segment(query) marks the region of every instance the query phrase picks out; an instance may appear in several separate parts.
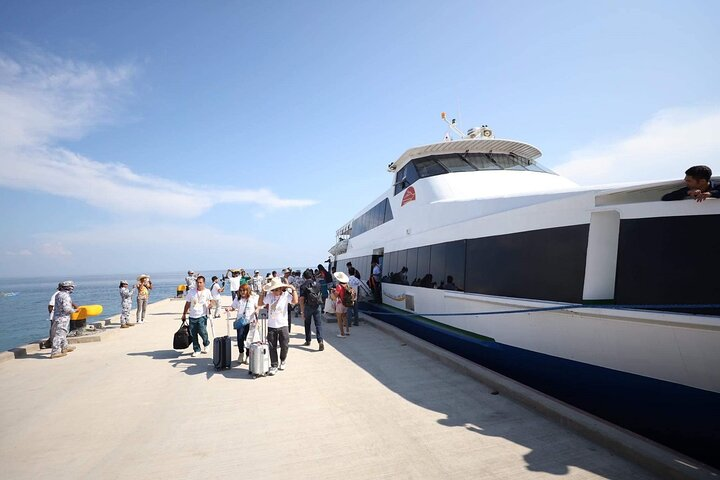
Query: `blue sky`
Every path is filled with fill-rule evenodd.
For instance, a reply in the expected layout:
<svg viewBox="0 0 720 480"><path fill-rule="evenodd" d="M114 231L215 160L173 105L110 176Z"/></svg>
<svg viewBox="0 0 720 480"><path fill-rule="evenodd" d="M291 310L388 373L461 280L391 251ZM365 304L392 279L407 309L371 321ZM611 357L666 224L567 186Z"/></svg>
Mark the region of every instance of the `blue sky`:
<svg viewBox="0 0 720 480"><path fill-rule="evenodd" d="M313 265L326 258L336 229L388 187L391 179L384 167L410 147L441 140L446 131L439 112L458 118L463 128L488 123L499 137L528 141L543 150L542 162L583 184L679 178L688 164L707 163L720 173L720 63L718 59L720 2L618 1L589 2L565 1L229 2L31 2L7 0L0 4L0 201L4 207L0 245L0 276L166 271L237 266Z"/></svg>

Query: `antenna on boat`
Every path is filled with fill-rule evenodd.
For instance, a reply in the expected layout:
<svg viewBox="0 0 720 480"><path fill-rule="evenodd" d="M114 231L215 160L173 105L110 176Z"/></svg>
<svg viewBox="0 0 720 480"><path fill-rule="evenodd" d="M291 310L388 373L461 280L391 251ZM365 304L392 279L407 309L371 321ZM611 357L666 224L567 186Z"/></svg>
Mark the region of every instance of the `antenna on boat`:
<svg viewBox="0 0 720 480"><path fill-rule="evenodd" d="M441 117L443 121L448 124L451 129L459 135L461 139L465 137L465 135L460 131L454 118L450 121L448 120L445 112L441 112ZM446 134L446 140L448 136ZM449 138L450 141L453 138Z"/></svg>

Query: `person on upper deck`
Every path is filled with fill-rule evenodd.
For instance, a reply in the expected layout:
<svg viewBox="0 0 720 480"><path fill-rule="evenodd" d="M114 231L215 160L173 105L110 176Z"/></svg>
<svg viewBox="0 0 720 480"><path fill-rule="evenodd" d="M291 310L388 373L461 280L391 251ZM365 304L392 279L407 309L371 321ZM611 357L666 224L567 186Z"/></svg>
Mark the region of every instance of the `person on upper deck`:
<svg viewBox="0 0 720 480"><path fill-rule="evenodd" d="M699 165L688 168L685 173L685 180L687 186L667 194L662 197L663 201L683 200L689 198L695 199L698 203L710 198L720 198L720 183L711 180L712 174L712 170L707 166Z"/></svg>

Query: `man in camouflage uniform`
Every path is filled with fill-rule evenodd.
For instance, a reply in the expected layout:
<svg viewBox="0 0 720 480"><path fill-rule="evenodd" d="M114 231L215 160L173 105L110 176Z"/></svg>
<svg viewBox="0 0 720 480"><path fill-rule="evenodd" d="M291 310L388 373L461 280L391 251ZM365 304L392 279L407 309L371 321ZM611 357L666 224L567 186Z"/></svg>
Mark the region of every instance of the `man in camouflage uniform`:
<svg viewBox="0 0 720 480"><path fill-rule="evenodd" d="M51 358L57 358L62 357L75 350L75 347L69 345L67 339L71 314L75 311L70 294L73 292L75 286L72 281L64 281L59 284L60 290L56 297L53 312L53 319L51 331L52 335L52 345Z"/></svg>
<svg viewBox="0 0 720 480"><path fill-rule="evenodd" d="M128 328L134 324L129 323L129 319L130 311L132 307L132 293L128 287L128 282L125 280L120 281L121 312L120 320L121 322L121 328Z"/></svg>

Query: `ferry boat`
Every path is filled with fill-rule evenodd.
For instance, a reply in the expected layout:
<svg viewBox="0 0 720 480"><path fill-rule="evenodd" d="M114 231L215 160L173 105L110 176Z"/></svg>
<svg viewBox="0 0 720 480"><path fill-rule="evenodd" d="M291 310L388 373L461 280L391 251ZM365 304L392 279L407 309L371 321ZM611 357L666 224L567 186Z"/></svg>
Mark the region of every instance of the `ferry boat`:
<svg viewBox="0 0 720 480"><path fill-rule="evenodd" d="M338 270L344 270L348 260L367 281L374 261L381 267L381 287L375 300L362 303L360 308L375 317L577 407L711 465L720 467L720 286L714 264L720 256L720 200L692 201L660 201L662 196L685 185L677 180L616 186L582 187L537 163L542 152L528 143L497 138L488 126L470 129L465 135L452 125L460 137L409 149L388 166L391 186L336 232L336 243L329 251ZM677 164L679 173L690 166Z"/></svg>

